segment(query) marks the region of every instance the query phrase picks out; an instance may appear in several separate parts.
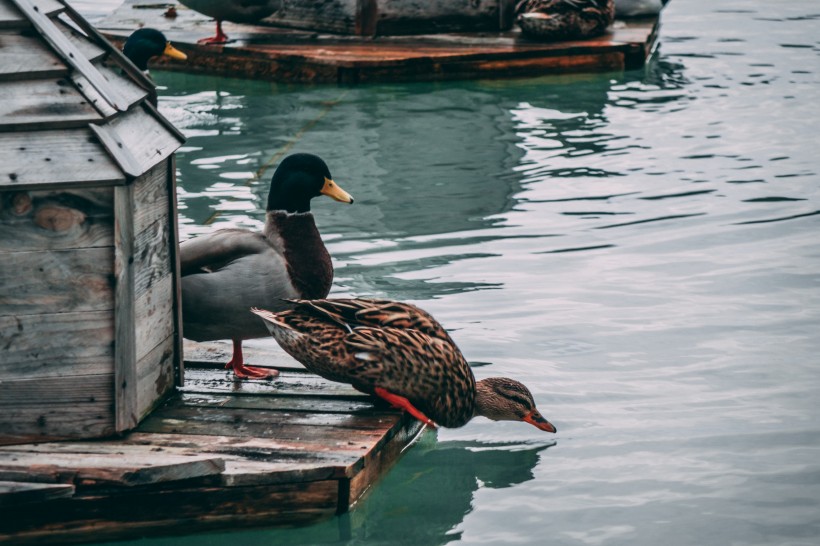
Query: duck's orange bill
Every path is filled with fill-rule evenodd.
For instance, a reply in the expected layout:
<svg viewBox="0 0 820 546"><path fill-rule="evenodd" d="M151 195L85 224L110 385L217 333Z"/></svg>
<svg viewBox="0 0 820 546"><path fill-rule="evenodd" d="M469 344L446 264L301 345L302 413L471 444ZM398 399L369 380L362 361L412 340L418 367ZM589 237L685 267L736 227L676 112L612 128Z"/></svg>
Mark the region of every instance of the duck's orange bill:
<svg viewBox="0 0 820 546"><path fill-rule="evenodd" d="M319 192L330 197L337 201L352 204L354 201L353 197L345 191L332 180L325 177L324 187Z"/></svg>
<svg viewBox="0 0 820 546"><path fill-rule="evenodd" d="M523 418L524 421L529 423L541 430L548 431L546 432L557 433L557 428L544 418L537 410L534 410Z"/></svg>
<svg viewBox="0 0 820 546"><path fill-rule="evenodd" d="M187 60L187 55L181 51L173 47L170 42L167 42L163 54L172 58L180 60Z"/></svg>

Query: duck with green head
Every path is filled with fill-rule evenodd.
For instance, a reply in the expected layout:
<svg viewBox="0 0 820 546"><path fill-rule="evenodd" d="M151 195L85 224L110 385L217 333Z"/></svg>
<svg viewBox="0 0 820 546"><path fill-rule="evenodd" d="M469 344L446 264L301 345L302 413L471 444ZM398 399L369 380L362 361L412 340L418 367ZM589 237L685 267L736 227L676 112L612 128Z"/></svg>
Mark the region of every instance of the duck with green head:
<svg viewBox="0 0 820 546"><path fill-rule="evenodd" d="M149 28L142 28L132 33L123 45L123 54L133 62L135 66L144 72L148 71L148 63L150 59L164 55L174 59L183 60L187 60L187 55L177 49L168 41L163 33L155 29Z"/></svg>
<svg viewBox="0 0 820 546"><path fill-rule="evenodd" d="M183 336L194 341L231 339L233 343L233 356L226 366L241 378L269 378L278 374L275 370L245 366L242 351L242 340L269 336L267 329L248 309L257 305L280 311L288 306L285 298L324 298L329 292L333 278L332 263L315 223L309 204L314 197L325 195L343 203L353 203L353 198L335 183L325 162L316 155L300 153L288 156L279 165L273 175L267 201L265 224L261 232L239 229L223 229L187 240L179 245L182 278Z"/></svg>

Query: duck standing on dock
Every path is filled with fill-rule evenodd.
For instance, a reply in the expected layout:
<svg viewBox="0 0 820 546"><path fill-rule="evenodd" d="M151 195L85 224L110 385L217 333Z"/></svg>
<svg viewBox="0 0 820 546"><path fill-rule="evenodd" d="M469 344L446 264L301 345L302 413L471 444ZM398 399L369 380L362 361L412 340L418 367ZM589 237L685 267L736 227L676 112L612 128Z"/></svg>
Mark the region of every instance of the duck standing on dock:
<svg viewBox="0 0 820 546"><path fill-rule="evenodd" d="M359 299L324 299L320 300L293 300L294 308L275 313L253 308L283 349L313 372L329 380L351 384L355 389L381 398L431 426L461 427L477 414L496 420L525 421L547 432L556 432L556 428L539 413L529 390L521 383L510 378L494 377L477 381L459 349L441 325L428 313L410 304L387 300Z"/></svg>
<svg viewBox="0 0 820 546"><path fill-rule="evenodd" d="M267 0L178 0L184 5L193 10L216 19L216 36L198 40L198 44L225 44L229 39L222 30L222 21L228 21L251 24L255 23L272 14L281 6L281 1Z"/></svg>
<svg viewBox="0 0 820 546"><path fill-rule="evenodd" d="M539 40L555 41L591 38L603 34L614 19L615 8L613 0L523 0L516 5L516 23L520 26L522 33L528 37Z"/></svg>
<svg viewBox="0 0 820 546"><path fill-rule="evenodd" d="M242 229L224 229L190 239L180 244L180 256L182 279L183 336L196 342L231 338L233 345L233 355L225 368L232 368L237 377L266 379L279 374L276 370L244 366L242 340L269 336L267 328L248 311L253 306L264 306L277 310L288 308L285 298L324 298L329 292L333 278L333 266L310 211L310 199L324 194L340 202L353 203L353 198L333 181L326 163L316 155L302 153L288 156L279 164L272 178L267 204L266 222L261 233Z"/></svg>
<svg viewBox="0 0 820 546"><path fill-rule="evenodd" d="M173 47L169 40L167 40L163 33L153 28L141 28L132 33L123 45L123 54L134 63L135 66L144 72L148 71L147 63L151 58L163 55L180 60L187 60L187 55Z"/></svg>

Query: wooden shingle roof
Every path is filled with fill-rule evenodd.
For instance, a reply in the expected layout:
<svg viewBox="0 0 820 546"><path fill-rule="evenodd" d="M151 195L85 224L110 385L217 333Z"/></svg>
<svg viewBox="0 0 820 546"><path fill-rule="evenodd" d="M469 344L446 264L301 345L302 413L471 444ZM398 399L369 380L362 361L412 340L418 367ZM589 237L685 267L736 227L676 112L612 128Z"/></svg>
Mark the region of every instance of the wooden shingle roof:
<svg viewBox="0 0 820 546"><path fill-rule="evenodd" d="M153 83L63 0L0 0L0 153L0 189L39 189L126 184L172 154L185 138L156 110L156 96Z"/></svg>

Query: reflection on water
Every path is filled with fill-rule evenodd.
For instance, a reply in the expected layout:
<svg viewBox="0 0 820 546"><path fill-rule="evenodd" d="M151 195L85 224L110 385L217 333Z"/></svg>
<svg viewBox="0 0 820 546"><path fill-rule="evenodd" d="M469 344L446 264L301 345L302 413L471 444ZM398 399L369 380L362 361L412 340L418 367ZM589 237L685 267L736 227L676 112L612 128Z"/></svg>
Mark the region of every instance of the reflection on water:
<svg viewBox="0 0 820 546"><path fill-rule="evenodd" d="M816 147L818 88L817 8L811 0L778 3L672 1L665 12L660 51L645 70L615 74L548 77L530 80L338 87L305 87L160 73L161 110L191 137L178 157L183 238L224 226L260 227L271 169L286 152L309 151L323 156L336 179L357 199L351 208L317 198L313 210L337 267L333 294L384 296L417 302L443 320L472 362L490 363L475 369L477 376L508 375L524 380L559 433L556 446L546 450L534 428L478 419L461 429L441 431L413 448L351 515L305 529L258 531L190 538L198 542L383 544L393 540L416 544L474 543L561 544L814 544L820 533L820 375L816 372L820 340L820 248L817 243L820 197Z"/></svg>

